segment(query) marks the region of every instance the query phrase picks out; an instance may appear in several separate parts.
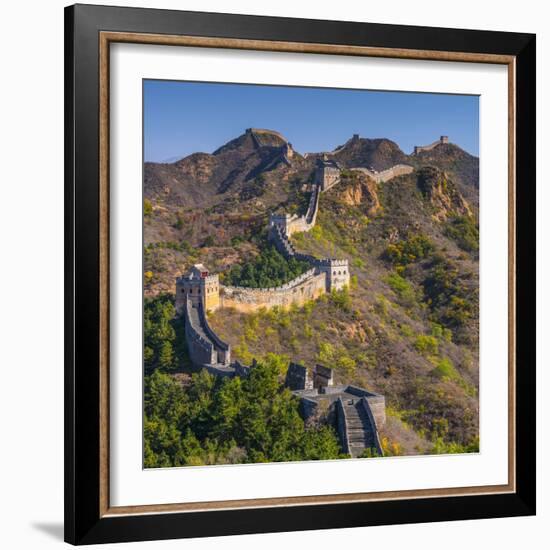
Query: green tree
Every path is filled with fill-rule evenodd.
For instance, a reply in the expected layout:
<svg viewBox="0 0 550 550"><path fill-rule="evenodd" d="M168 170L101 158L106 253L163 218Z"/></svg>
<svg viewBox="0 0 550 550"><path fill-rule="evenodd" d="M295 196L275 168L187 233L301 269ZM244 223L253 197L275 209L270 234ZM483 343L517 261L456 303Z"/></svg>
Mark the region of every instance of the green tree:
<svg viewBox="0 0 550 550"><path fill-rule="evenodd" d="M144 305L144 365L146 374L150 374L157 368L167 371L171 371L189 362L182 319L175 319L175 308L173 303L174 297L166 294L155 297L146 299Z"/></svg>
<svg viewBox="0 0 550 550"><path fill-rule="evenodd" d="M159 366L162 370L168 371L173 369L175 364L174 361L174 355L172 345L168 339L162 342L160 347L158 360Z"/></svg>
<svg viewBox="0 0 550 550"><path fill-rule="evenodd" d="M447 223L445 230L445 234L455 240L459 247L468 252L477 252L479 249L479 228L472 216L456 216Z"/></svg>
<svg viewBox="0 0 550 550"><path fill-rule="evenodd" d="M299 400L282 383L280 361L275 357L270 357L267 362L259 364L253 368L248 378L218 379L204 371L193 375L191 385L185 389L169 375L158 370L146 377L145 390L144 460L146 467L159 467L226 463L328 459L341 457L338 439L333 429L327 426L307 428L299 413Z"/></svg>
<svg viewBox="0 0 550 550"><path fill-rule="evenodd" d="M307 262L299 261L294 258L288 260L283 256L272 246L268 246L255 258L241 265L237 264L233 266L227 274L226 272L225 282L229 285L256 288L262 288L273 287L282 285L298 276L308 270L310 266Z"/></svg>

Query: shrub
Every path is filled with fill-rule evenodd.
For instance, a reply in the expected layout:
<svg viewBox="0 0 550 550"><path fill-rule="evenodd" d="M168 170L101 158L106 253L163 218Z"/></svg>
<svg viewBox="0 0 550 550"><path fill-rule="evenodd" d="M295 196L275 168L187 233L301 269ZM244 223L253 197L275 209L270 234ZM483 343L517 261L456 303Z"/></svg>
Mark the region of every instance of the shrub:
<svg viewBox="0 0 550 550"><path fill-rule="evenodd" d="M433 369L432 373L439 378L444 379L455 381L461 381L462 379L461 375L459 374L451 360L445 357L438 361L437 366Z"/></svg>
<svg viewBox="0 0 550 550"><path fill-rule="evenodd" d="M360 458L375 458L380 457L380 455L376 448L372 448L368 447L370 448L365 448L364 450L359 457Z"/></svg>
<svg viewBox="0 0 550 550"><path fill-rule="evenodd" d="M457 266L452 262L441 256L437 255L433 261L430 273L422 283L426 300L432 310L433 316L440 324L449 328L460 328L477 312L477 290L466 285L464 280L467 276L460 276Z"/></svg>
<svg viewBox="0 0 550 550"><path fill-rule="evenodd" d="M280 286L300 275L309 269L309 265L307 262L299 261L294 258L287 260L272 245L263 250L256 258L242 265L238 264L234 265L226 275L225 280L228 285L256 288L264 288Z"/></svg>
<svg viewBox="0 0 550 550"><path fill-rule="evenodd" d="M395 442L391 442L387 437L383 437L381 441L381 445L384 456L399 456L403 454L402 448L399 443Z"/></svg>
<svg viewBox="0 0 550 550"><path fill-rule="evenodd" d="M464 445L460 443L452 441L453 442L446 442L439 436L435 441L431 450L431 454L459 454L479 452L479 437L473 438L468 444Z"/></svg>
<svg viewBox="0 0 550 550"><path fill-rule="evenodd" d="M351 311L352 302L348 287L344 287L343 289L338 291L334 289L331 292L330 298L332 303L340 309L347 312Z"/></svg>
<svg viewBox="0 0 550 550"><path fill-rule="evenodd" d="M388 312L389 302L386 297L382 294L378 294L376 298L377 298L375 304L375 310L381 317L385 318L388 316Z"/></svg>
<svg viewBox="0 0 550 550"><path fill-rule="evenodd" d="M413 288L411 284L405 279L397 273L393 273L387 277L386 281L392 289L406 305L411 306L416 302L416 296Z"/></svg>
<svg viewBox="0 0 550 550"><path fill-rule="evenodd" d="M249 351L244 335L241 339L240 344L233 347L235 355L245 364L250 364L254 358L252 353Z"/></svg>
<svg viewBox="0 0 550 550"><path fill-rule="evenodd" d="M320 241L323 237L323 231L321 225L316 225L311 229L310 233L313 238L317 241Z"/></svg>
<svg viewBox="0 0 550 550"><path fill-rule="evenodd" d="M455 240L459 247L468 252L477 252L479 249L479 231L478 226L472 216L458 216L451 219L446 226L445 230L445 234L454 240Z"/></svg>
<svg viewBox="0 0 550 550"><path fill-rule="evenodd" d="M262 363L270 368L274 369L278 372L281 377L285 376L289 365L290 359L287 355L281 354L277 354L272 352L268 352L262 359Z"/></svg>
<svg viewBox="0 0 550 550"><path fill-rule="evenodd" d="M427 354L437 354L439 350L439 344L437 339L433 336L423 335L419 335L416 339L414 345L417 351Z"/></svg>
<svg viewBox="0 0 550 550"><path fill-rule="evenodd" d="M143 215L145 216L149 216L151 215L153 210L151 201L148 199L144 199L143 204Z"/></svg>
<svg viewBox="0 0 550 550"><path fill-rule="evenodd" d="M434 246L428 238L422 234L413 235L406 240L402 240L394 244L389 244L384 254L385 258L394 265L402 267L425 258L434 250Z"/></svg>
<svg viewBox="0 0 550 550"><path fill-rule="evenodd" d="M438 323L434 323L431 324L432 328L431 335L439 339L442 339L448 342L452 341L452 331L449 329L444 327Z"/></svg>
<svg viewBox="0 0 550 550"><path fill-rule="evenodd" d="M317 360L328 367L343 371L349 376L353 375L356 367L356 361L348 355L346 349L342 346L335 347L330 342L321 342L319 346L319 352L317 356Z"/></svg>

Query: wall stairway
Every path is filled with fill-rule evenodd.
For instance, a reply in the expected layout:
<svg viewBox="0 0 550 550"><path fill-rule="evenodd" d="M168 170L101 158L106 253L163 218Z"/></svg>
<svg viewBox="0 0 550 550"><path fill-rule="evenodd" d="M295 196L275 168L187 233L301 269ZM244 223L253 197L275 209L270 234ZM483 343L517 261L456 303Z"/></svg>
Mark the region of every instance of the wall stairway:
<svg viewBox="0 0 550 550"><path fill-rule="evenodd" d="M343 402L346 419L346 426L349 445L349 450L352 458L356 458L360 456L366 448L376 449L376 445L375 430L371 423L363 404L360 399L345 399Z"/></svg>

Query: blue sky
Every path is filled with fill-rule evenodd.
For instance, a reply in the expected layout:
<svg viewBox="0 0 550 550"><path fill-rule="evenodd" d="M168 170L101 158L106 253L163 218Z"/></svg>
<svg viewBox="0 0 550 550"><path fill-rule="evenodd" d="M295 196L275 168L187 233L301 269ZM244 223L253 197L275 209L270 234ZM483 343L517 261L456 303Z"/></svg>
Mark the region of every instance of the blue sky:
<svg viewBox="0 0 550 550"><path fill-rule="evenodd" d="M146 161L168 161L199 151L210 153L228 141L240 135L249 127L267 128L281 132L299 153L329 151L342 144L355 133L370 138L388 138L396 142L405 153L410 153L414 146L430 143L443 135L449 135L449 140L477 157L479 148L479 105L478 96L313 88L145 80L144 85L144 153Z"/></svg>

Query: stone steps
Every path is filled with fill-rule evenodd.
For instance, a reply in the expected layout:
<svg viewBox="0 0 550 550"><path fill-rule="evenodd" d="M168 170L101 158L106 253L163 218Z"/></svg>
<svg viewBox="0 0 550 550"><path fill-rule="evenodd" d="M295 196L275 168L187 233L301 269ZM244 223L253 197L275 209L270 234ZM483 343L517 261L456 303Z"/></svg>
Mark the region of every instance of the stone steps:
<svg viewBox="0 0 550 550"><path fill-rule="evenodd" d="M375 435L368 416L360 400L353 403L344 403L344 407L346 416L346 423L348 440L350 453L352 457L358 457L363 453L365 449L375 446Z"/></svg>

